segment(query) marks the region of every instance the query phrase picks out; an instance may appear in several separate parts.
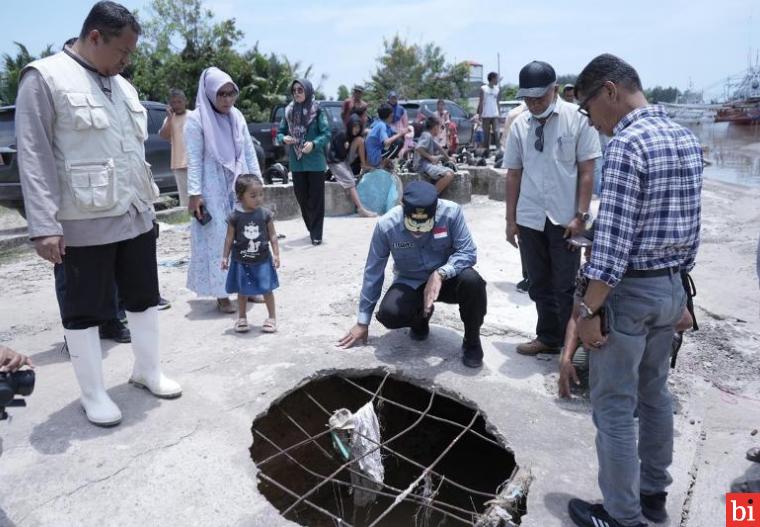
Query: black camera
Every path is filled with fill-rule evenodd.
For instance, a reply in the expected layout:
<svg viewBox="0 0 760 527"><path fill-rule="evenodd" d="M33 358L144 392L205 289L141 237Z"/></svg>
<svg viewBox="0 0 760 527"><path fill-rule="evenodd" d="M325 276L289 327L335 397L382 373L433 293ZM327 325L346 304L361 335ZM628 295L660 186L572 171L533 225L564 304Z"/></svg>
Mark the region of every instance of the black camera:
<svg viewBox="0 0 760 527"><path fill-rule="evenodd" d="M9 373L5 372L0 372L0 420L7 419L6 407L22 407L26 406L25 400L16 398L17 395L23 397L30 396L34 389L35 379L35 374L33 370L21 370Z"/></svg>

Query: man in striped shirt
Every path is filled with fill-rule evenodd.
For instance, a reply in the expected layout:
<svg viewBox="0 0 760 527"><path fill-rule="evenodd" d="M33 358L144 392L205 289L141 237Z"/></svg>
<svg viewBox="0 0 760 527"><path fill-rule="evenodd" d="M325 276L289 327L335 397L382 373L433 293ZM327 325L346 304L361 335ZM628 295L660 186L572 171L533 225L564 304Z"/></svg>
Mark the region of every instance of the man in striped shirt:
<svg viewBox="0 0 760 527"><path fill-rule="evenodd" d="M569 504L569 515L578 526L588 527L642 526L644 517L657 523L666 520L666 489L672 480L667 470L673 459L673 407L667 384L672 335L687 301L680 274L692 270L699 242L702 176L702 148L693 133L672 121L660 107L647 104L637 72L628 64L614 55L605 54L592 59L576 80L576 97L581 101L579 109L600 132L613 137L605 150L600 210L596 223L591 260L585 273L591 282L578 310L578 332L585 345L590 351L590 394L597 434L596 444L603 504L594 505L574 498ZM638 446L634 415L638 409Z"/></svg>

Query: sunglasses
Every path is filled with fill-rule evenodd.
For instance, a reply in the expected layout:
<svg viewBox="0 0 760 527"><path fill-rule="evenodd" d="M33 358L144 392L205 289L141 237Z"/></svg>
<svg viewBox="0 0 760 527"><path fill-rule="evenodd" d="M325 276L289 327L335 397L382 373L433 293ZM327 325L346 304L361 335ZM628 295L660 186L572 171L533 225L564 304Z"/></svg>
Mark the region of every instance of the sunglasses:
<svg viewBox="0 0 760 527"><path fill-rule="evenodd" d="M589 93L589 94L579 105L578 112L585 116L585 117L590 118L590 113L587 107L588 103L597 95L604 86L604 83L602 83Z"/></svg>
<svg viewBox="0 0 760 527"><path fill-rule="evenodd" d="M543 152L544 146L544 122L537 127L535 132L537 138L534 144L535 149L539 152Z"/></svg>
<svg viewBox="0 0 760 527"><path fill-rule="evenodd" d="M232 91L221 91L217 92L217 97L220 98L235 98L238 96L238 92L234 90L230 90Z"/></svg>
<svg viewBox="0 0 760 527"><path fill-rule="evenodd" d="M296 87L291 91L294 93L305 93L305 92L304 88L300 87Z"/></svg>

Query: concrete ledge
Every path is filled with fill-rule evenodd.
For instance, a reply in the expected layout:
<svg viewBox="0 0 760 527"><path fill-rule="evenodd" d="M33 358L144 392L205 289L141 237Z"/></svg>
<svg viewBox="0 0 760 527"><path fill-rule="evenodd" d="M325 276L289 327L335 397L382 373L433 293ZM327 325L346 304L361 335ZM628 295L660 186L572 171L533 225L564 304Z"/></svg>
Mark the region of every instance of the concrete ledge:
<svg viewBox="0 0 760 527"><path fill-rule="evenodd" d="M440 197L460 204L465 204L471 202L472 188L472 184L470 172L461 170L456 173L456 177L444 191ZM427 177L421 175L415 172L401 172L396 174L404 185L410 182L419 180L430 181Z"/></svg>
<svg viewBox="0 0 760 527"><path fill-rule="evenodd" d="M493 174L489 180L488 195L490 199L498 201L506 201L506 177L507 169L490 169Z"/></svg>
<svg viewBox="0 0 760 527"><path fill-rule="evenodd" d="M281 220L294 218L300 216L300 210L293 189L293 184L289 183L286 185L277 184L264 186L264 206L269 208L273 213L276 220Z"/></svg>
<svg viewBox="0 0 760 527"><path fill-rule="evenodd" d="M341 187L339 183L329 181L325 183L325 216L338 216L354 214L356 212L356 208L351 200L347 190Z"/></svg>

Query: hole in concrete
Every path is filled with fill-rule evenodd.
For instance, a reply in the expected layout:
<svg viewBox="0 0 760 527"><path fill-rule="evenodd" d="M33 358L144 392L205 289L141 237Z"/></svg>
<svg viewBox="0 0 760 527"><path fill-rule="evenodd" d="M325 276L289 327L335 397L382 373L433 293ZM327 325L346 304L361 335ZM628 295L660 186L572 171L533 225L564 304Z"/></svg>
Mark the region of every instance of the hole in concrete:
<svg viewBox="0 0 760 527"><path fill-rule="evenodd" d="M267 412L254 421L252 429L254 437L251 455L259 470L259 490L287 519L303 525L316 526L328 525L381 526L473 525L486 514L494 514L494 509L486 503L499 495L514 494L510 481L517 469L513 453L488 431L487 422L478 410L451 396L430 390L398 376L374 371L363 376L352 373L330 375L313 380L297 388L272 405ZM329 416L342 407L355 412L371 400L380 425L379 443L369 435L369 446L358 453L352 452L347 433L328 426ZM381 451L384 476L382 485L360 477L359 460L370 449ZM528 482L521 495L502 510L509 517L517 524L524 513ZM345 439L343 454L333 435Z"/></svg>

